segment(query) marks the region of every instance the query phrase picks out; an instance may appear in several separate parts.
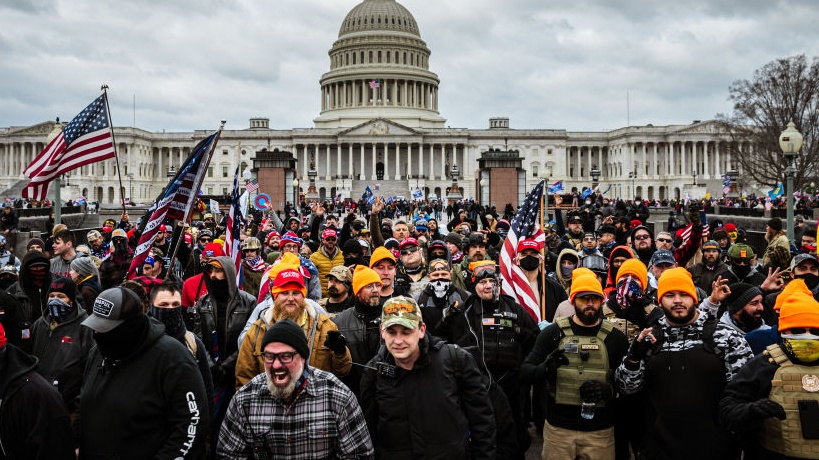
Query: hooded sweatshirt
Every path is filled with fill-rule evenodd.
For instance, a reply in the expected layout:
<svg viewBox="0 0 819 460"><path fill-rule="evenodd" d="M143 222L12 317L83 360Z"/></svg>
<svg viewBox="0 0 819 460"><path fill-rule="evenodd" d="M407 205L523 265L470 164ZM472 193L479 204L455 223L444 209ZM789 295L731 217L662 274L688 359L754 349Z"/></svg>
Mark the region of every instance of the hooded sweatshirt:
<svg viewBox="0 0 819 460"><path fill-rule="evenodd" d="M558 256L556 265L555 274L555 279L559 282L566 292L568 294L570 290L572 280L571 276L567 277L563 276L561 267L562 267L562 260L568 256L573 256L575 260L579 260L579 256L577 251L567 248L562 250ZM577 262L575 268L580 264Z"/></svg>
<svg viewBox="0 0 819 460"><path fill-rule="evenodd" d="M21 266L21 274L20 279L9 287L7 292L16 298L20 304L25 319L30 325L43 315L47 307L47 294L52 280L52 276L49 269L50 265L49 259L42 253L38 251L29 251L24 257ZM41 286L30 274L30 267L36 263L45 264L46 268L46 274Z"/></svg>
<svg viewBox="0 0 819 460"><path fill-rule="evenodd" d="M617 246L612 251L608 261L608 276L604 290L604 292L608 297L608 293L615 289L616 279L616 270L612 263L615 258L619 257L634 258L635 256L633 250L627 246Z"/></svg>

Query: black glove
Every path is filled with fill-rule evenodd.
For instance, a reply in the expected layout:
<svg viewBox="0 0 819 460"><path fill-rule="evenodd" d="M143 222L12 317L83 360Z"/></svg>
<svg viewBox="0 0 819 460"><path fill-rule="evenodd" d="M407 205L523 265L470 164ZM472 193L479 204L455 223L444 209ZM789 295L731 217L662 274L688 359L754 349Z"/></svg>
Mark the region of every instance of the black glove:
<svg viewBox="0 0 819 460"><path fill-rule="evenodd" d="M340 355L344 354L346 350L347 341L345 336L341 334L338 330L331 330L327 332L327 337L324 343L324 346L332 350L335 354Z"/></svg>
<svg viewBox="0 0 819 460"><path fill-rule="evenodd" d="M557 370L560 366L569 364L568 358L565 355L565 350L562 348L558 348L550 353L546 358L543 363L540 364L537 369L537 378L541 380L544 376L552 381L556 376Z"/></svg>
<svg viewBox="0 0 819 460"><path fill-rule="evenodd" d="M765 418L775 417L780 420L785 420L786 415L784 408L779 404L767 398L764 398L756 401L750 404L750 410L751 414L761 419L767 419Z"/></svg>
<svg viewBox="0 0 819 460"><path fill-rule="evenodd" d="M631 361L638 362L642 361L647 355L653 344L651 342L647 335L641 342L636 337L631 344L628 351L627 355L627 359Z"/></svg>
<svg viewBox="0 0 819 460"><path fill-rule="evenodd" d="M699 213L700 209L700 205L696 202L692 202L688 207L686 211L686 214L690 222L695 226L701 225L700 215Z"/></svg>
<svg viewBox="0 0 819 460"><path fill-rule="evenodd" d="M593 380L586 380L581 386L579 390L582 401L596 403L609 400L614 395L611 387L609 384Z"/></svg>
<svg viewBox="0 0 819 460"><path fill-rule="evenodd" d="M448 307L444 309L443 313L444 315L444 319L448 320L462 313L462 310L459 302L456 301Z"/></svg>

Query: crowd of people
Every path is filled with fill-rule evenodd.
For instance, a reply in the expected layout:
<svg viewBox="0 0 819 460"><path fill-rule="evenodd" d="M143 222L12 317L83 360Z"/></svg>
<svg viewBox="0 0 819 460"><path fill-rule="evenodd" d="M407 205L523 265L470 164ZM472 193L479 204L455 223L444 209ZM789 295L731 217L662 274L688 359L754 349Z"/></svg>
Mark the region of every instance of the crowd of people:
<svg viewBox="0 0 819 460"><path fill-rule="evenodd" d="M699 201L671 212L672 231L652 231L650 202L585 199L573 206L554 195L554 218L538 234L510 235L515 209L498 210L471 203L410 205L406 203L306 203L249 217L242 227L240 260L225 255L226 221L207 211L199 222L163 222L143 264L128 276L140 234L127 212L78 238L74 230L58 224L44 237L27 240L25 253L13 254L0 237L0 459L47 459L246 458L523 459L532 444L531 427L543 438L542 459L657 459L819 458L819 261L816 254L816 228L802 221L797 241L788 241L779 218L767 220L766 247L752 247L743 229L730 222L702 223L709 206ZM503 284L528 284L540 306L539 313L523 305ZM509 254L515 279L503 279L502 254ZM518 242L511 254L503 247L508 237Z"/></svg>

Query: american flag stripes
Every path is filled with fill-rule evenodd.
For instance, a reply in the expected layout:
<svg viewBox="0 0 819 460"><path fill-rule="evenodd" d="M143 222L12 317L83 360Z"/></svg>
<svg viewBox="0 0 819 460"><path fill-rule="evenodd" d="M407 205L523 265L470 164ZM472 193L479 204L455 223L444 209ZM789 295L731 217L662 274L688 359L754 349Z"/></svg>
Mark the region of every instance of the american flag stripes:
<svg viewBox="0 0 819 460"><path fill-rule="evenodd" d="M85 165L115 157L115 151L109 114L107 104L107 95L103 93L74 118L45 148L26 169L23 173L32 180L23 190L23 198L40 201L46 199L51 181L63 174Z"/></svg>
<svg viewBox="0 0 819 460"><path fill-rule="evenodd" d="M237 283L240 272L239 268L242 260L241 249L241 227L244 222L244 218L242 214L240 182L240 167L236 167L233 189L231 199L231 206L228 215L225 240L223 248L226 256L231 257L236 267L237 279Z"/></svg>
<svg viewBox="0 0 819 460"><path fill-rule="evenodd" d="M254 179L249 181L245 184L245 189L246 189L248 193L252 193L256 192L259 188L258 179Z"/></svg>
<svg viewBox="0 0 819 460"><path fill-rule="evenodd" d="M135 276L136 268L142 265L150 250L160 226L167 219L184 220L189 204L195 201L196 195L194 191L200 187L209 163L213 149L218 141L219 135L221 131L217 131L196 145L175 176L147 212L150 216L142 230L128 274L129 280Z"/></svg>
<svg viewBox="0 0 819 460"><path fill-rule="evenodd" d="M511 222L510 229L500 252L500 269L503 282L503 293L512 296L525 309L535 321L541 321L539 294L533 290L521 268L512 261L517 255L518 242L524 239L534 239L542 245L545 243L545 235L539 226L540 212L540 200L544 192L545 180L541 180L526 197L522 205Z"/></svg>

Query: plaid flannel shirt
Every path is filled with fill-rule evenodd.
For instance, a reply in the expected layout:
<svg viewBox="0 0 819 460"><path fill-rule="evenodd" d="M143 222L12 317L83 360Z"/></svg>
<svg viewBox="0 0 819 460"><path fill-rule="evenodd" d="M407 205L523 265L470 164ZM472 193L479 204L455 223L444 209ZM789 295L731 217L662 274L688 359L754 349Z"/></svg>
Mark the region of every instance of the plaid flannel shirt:
<svg viewBox="0 0 819 460"><path fill-rule="evenodd" d="M219 435L217 454L219 459L248 459L288 458L292 460L322 458L351 459L374 459L374 450L361 408L352 392L332 374L307 366L307 384L290 406L278 399L274 399L267 388L265 373L257 375L236 393L231 401Z"/></svg>

